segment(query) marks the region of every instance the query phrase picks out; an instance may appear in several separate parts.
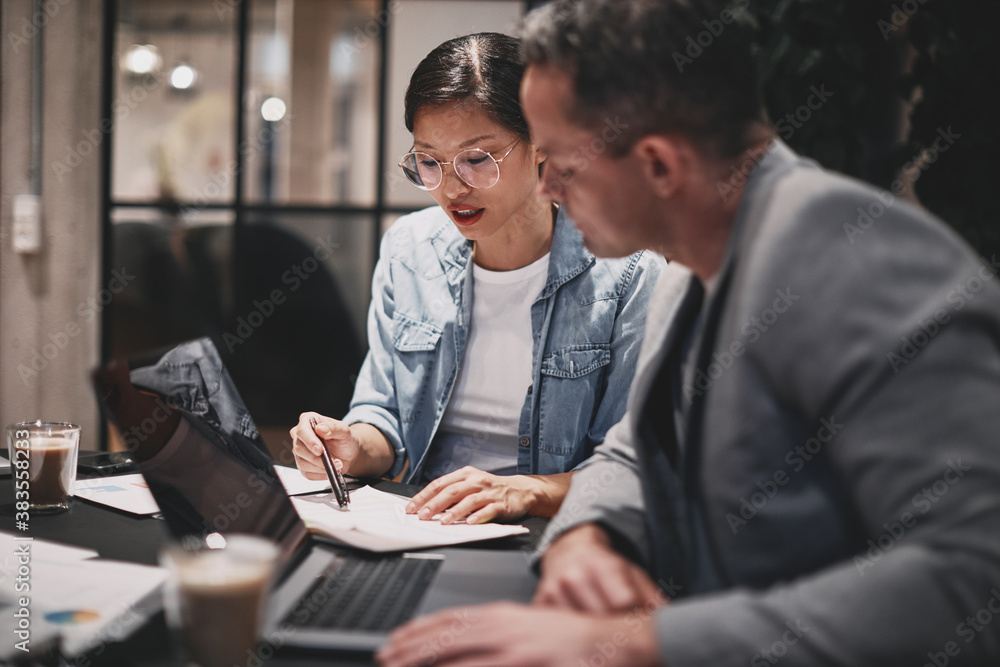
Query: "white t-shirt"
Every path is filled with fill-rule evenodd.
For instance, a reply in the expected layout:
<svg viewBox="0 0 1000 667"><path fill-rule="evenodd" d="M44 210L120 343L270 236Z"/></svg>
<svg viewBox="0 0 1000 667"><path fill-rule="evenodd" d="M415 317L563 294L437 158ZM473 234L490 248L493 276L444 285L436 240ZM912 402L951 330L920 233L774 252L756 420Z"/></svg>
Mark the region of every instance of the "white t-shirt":
<svg viewBox="0 0 1000 667"><path fill-rule="evenodd" d="M512 271L491 271L473 264L473 289L472 314L466 348L453 391L430 451L424 474L425 479L432 479L467 465L497 474L516 474L517 443L520 415L531 380L532 349L531 306L545 285L549 259L549 253L529 265Z"/></svg>

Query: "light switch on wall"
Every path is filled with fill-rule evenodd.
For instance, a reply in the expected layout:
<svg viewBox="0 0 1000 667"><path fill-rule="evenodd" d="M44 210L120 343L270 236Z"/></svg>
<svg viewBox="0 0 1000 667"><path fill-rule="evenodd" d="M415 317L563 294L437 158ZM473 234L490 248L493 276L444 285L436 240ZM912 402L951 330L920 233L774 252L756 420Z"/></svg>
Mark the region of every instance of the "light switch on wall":
<svg viewBox="0 0 1000 667"><path fill-rule="evenodd" d="M17 195L13 202L13 247L16 253L33 254L40 251L42 238L41 229L41 197L37 195Z"/></svg>

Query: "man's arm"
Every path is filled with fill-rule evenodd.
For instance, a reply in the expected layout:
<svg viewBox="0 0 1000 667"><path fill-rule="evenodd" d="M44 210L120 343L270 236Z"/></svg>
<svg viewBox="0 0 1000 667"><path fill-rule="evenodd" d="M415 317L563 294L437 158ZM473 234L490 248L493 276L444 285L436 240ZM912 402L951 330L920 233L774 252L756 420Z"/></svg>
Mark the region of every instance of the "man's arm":
<svg viewBox="0 0 1000 667"><path fill-rule="evenodd" d="M629 440L631 428L629 413L609 430L603 443L597 447L594 453L574 475L568 492L559 511L548 525L533 558L537 562L554 541L568 531L585 524L594 524L613 529L623 541L629 543L634 554L646 554L648 544L643 506L643 494L634 450Z"/></svg>
<svg viewBox="0 0 1000 667"><path fill-rule="evenodd" d="M626 411L619 421L608 429L601 444L596 447L593 455L580 466L574 475L570 489L559 511L549 524L534 556L536 562L548 546L564 532L584 523L596 523L616 533L615 538L637 558L646 559L648 550L643 495L635 450L634 411L638 392L643 392L663 357L661 342L677 303L683 294L690 276L689 271L672 264L663 266L651 295L645 301L648 312L645 318L645 327L634 364L633 380L628 390Z"/></svg>
<svg viewBox="0 0 1000 667"><path fill-rule="evenodd" d="M879 199L858 197L857 189L834 191L827 182L792 182L774 198L793 222L761 238L755 253L741 261L755 270L734 281L747 294L773 295L790 285L798 299L771 332L761 336L741 360L765 374L761 385L790 415L833 416L843 428L808 465L824 466L843 492L837 520L851 519L857 527L854 555L758 589L743 588L677 601L658 613L660 647L670 665L852 665L995 664L1000 654L1000 622L981 623L1000 609L1000 497L1000 402L1000 281L940 226L898 201L861 238L846 235L843 224L857 222L858 206ZM705 518L719 522L725 510L709 505ZM745 304L747 313L761 313L764 302ZM740 531L762 530L760 516ZM779 556L787 546L777 541L767 547Z"/></svg>

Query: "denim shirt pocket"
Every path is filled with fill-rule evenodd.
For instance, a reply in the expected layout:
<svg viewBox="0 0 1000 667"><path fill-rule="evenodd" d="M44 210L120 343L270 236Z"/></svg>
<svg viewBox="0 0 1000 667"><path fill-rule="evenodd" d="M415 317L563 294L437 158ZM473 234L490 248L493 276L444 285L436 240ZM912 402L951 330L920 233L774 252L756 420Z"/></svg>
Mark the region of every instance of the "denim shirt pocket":
<svg viewBox="0 0 1000 667"><path fill-rule="evenodd" d="M610 364L611 356L610 343L598 344L576 344L553 351L542 359L540 370L541 392L539 410L539 449L548 453L571 457L573 461L582 460L591 453L577 451L585 443L596 406L601 398L601 385L604 377L600 370Z"/></svg>
<svg viewBox="0 0 1000 667"><path fill-rule="evenodd" d="M569 379L575 379L592 372L610 363L611 357L610 344L579 344L566 347L552 352L543 359L540 370L543 375Z"/></svg>
<svg viewBox="0 0 1000 667"><path fill-rule="evenodd" d="M399 352L431 351L436 348L443 332L440 328L430 323L415 319L397 310L393 316L393 345Z"/></svg>

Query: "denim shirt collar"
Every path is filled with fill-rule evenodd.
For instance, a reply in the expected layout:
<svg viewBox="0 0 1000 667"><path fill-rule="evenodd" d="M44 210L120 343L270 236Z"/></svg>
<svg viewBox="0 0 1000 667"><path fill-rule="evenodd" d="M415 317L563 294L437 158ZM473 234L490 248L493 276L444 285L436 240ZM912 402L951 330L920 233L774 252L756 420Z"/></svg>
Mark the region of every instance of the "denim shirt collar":
<svg viewBox="0 0 1000 667"><path fill-rule="evenodd" d="M546 284L538 298L547 298L560 286L586 270L595 261L595 257L582 245L580 232L560 207L555 223ZM472 258L473 242L466 239L461 235L449 219L434 231L429 240L438 255L443 270L450 284L457 286L463 282L464 276Z"/></svg>

